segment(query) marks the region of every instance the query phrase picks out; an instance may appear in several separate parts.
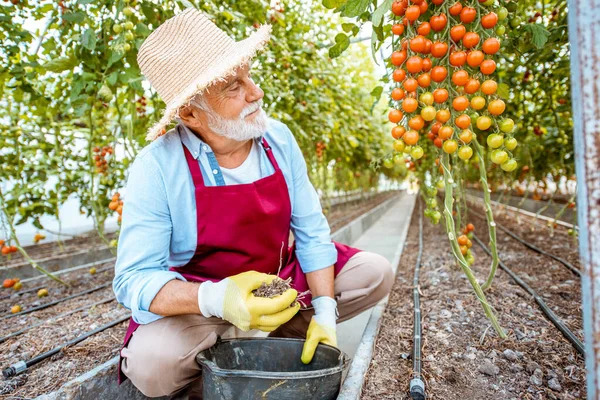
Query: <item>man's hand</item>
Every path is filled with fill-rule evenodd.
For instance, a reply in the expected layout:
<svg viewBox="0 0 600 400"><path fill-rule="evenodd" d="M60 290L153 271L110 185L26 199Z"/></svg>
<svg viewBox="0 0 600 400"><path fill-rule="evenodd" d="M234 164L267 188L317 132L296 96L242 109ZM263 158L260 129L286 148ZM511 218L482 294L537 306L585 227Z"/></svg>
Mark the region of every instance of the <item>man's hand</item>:
<svg viewBox="0 0 600 400"><path fill-rule="evenodd" d="M278 296L271 298L262 298L253 296L252 291L259 288L263 282L271 283L277 276L252 271L248 271L225 279L217 283L209 282L202 283L198 291L198 303L201 313L206 317L215 316L228 321L243 331L247 331L251 329L258 329L269 332L274 330L291 319L298 312L300 305L296 302L295 306L290 306L297 298L297 290L290 289Z"/></svg>
<svg viewBox="0 0 600 400"><path fill-rule="evenodd" d="M315 310L315 314L312 318L307 333L307 337L303 349L301 359L304 364L309 364L312 360L318 344L321 343L337 347L336 325L337 313L337 301L331 297L325 296L320 296L312 300L312 304Z"/></svg>

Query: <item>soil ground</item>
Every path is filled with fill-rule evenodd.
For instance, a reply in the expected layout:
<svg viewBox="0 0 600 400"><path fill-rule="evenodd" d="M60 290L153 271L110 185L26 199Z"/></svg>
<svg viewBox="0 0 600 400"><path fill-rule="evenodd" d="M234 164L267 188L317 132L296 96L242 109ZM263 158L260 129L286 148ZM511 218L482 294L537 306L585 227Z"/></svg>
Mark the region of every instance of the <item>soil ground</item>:
<svg viewBox="0 0 600 400"><path fill-rule="evenodd" d="M423 319L422 371L428 399L582 399L586 397L584 359L546 318L531 297L504 272L499 269L491 289L486 293L487 299L496 310L499 321L508 334L508 339L501 340L491 327L465 276L453 260L443 226L436 226L424 219L424 244L420 278L421 303ZM395 285L392 290L362 394L364 400L410 399L408 392L412 371L412 333L413 319L412 282L418 247L418 212L415 212L399 266ZM505 234L498 232L500 258L542 296L547 303L581 339L581 302L578 277L548 257L538 255ZM562 227L555 228L553 238L546 227L535 227L524 218L498 217L498 222L548 251L570 260L578 267L577 246ZM473 269L480 282L484 280L489 269L490 258L474 243L473 249L476 259ZM471 215L470 220L476 227L475 232L487 244L487 232L484 221Z"/></svg>
<svg viewBox="0 0 600 400"><path fill-rule="evenodd" d="M0 399L13 399L32 398L58 389L66 382L107 361L118 354L127 326L126 321L58 353L54 356L35 365L26 372L8 380L0 380ZM0 367L5 368L21 360L28 360L89 331L129 314L128 310L113 301L97 305L31 329L20 335L0 343ZM92 276L87 270L70 272L60 276L70 284L68 288L46 278L26 283L20 291L15 293L12 289L0 289L0 318L10 314L10 307L15 304L21 305L24 311L104 284L111 284L114 275L113 264L103 264L96 267L99 272ZM4 319L0 325L0 337L41 322L47 319L105 299L114 299L112 287L108 286L88 294L76 297L45 309ZM327 217L333 232L393 196L398 192L386 192L374 196L366 200L337 205L329 210ZM27 290L42 285L48 290L49 296L40 299L36 296L37 289L28 293ZM86 241L80 241L82 247L88 245Z"/></svg>

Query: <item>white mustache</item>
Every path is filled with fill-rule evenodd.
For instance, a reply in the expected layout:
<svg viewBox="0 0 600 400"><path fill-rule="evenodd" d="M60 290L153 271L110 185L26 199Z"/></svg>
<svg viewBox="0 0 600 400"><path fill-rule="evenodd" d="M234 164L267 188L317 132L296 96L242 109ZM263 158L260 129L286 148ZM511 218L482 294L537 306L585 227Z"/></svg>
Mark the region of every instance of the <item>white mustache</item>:
<svg viewBox="0 0 600 400"><path fill-rule="evenodd" d="M262 107L263 102L262 98L255 103L252 104L246 108L242 111L241 116L243 118L252 113L256 111Z"/></svg>

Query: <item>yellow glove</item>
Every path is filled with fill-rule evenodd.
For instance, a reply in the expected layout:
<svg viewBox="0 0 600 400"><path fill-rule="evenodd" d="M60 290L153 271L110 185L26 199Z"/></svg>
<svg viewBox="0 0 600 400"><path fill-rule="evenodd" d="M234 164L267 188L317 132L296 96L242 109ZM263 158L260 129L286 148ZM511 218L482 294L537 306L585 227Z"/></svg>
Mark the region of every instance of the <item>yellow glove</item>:
<svg viewBox="0 0 600 400"><path fill-rule="evenodd" d="M307 335L303 350L301 357L301 361L305 364L309 364L313 358L318 344L321 343L337 347L336 323L337 313L337 302L333 298L325 296L319 296L311 301L315 310L315 314L312 318L307 331Z"/></svg>
<svg viewBox="0 0 600 400"><path fill-rule="evenodd" d="M292 308L291 304L296 300L297 290L290 289L278 296L271 298L264 298L253 296L252 291L259 288L263 282L271 283L277 276L252 271L248 271L222 280L216 283L208 281L201 284L198 293L198 302L201 313L206 317L218 317L228 321L243 331L247 331L251 329L258 329L269 332L274 330L291 319L298 311L300 307L298 303Z"/></svg>

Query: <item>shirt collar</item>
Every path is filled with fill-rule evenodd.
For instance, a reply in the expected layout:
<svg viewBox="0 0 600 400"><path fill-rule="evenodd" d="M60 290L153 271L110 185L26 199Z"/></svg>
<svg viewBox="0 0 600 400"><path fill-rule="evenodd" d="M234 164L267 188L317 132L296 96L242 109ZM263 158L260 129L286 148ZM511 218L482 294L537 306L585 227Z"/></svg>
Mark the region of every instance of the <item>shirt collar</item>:
<svg viewBox="0 0 600 400"><path fill-rule="evenodd" d="M188 149L191 153L194 159L198 158L202 151L208 152L212 152L212 150L208 144L207 144L195 134L194 134L190 128L186 126L183 122L179 121L177 128L182 142ZM258 143L256 144L261 144L264 137L264 135L262 135L254 140Z"/></svg>

